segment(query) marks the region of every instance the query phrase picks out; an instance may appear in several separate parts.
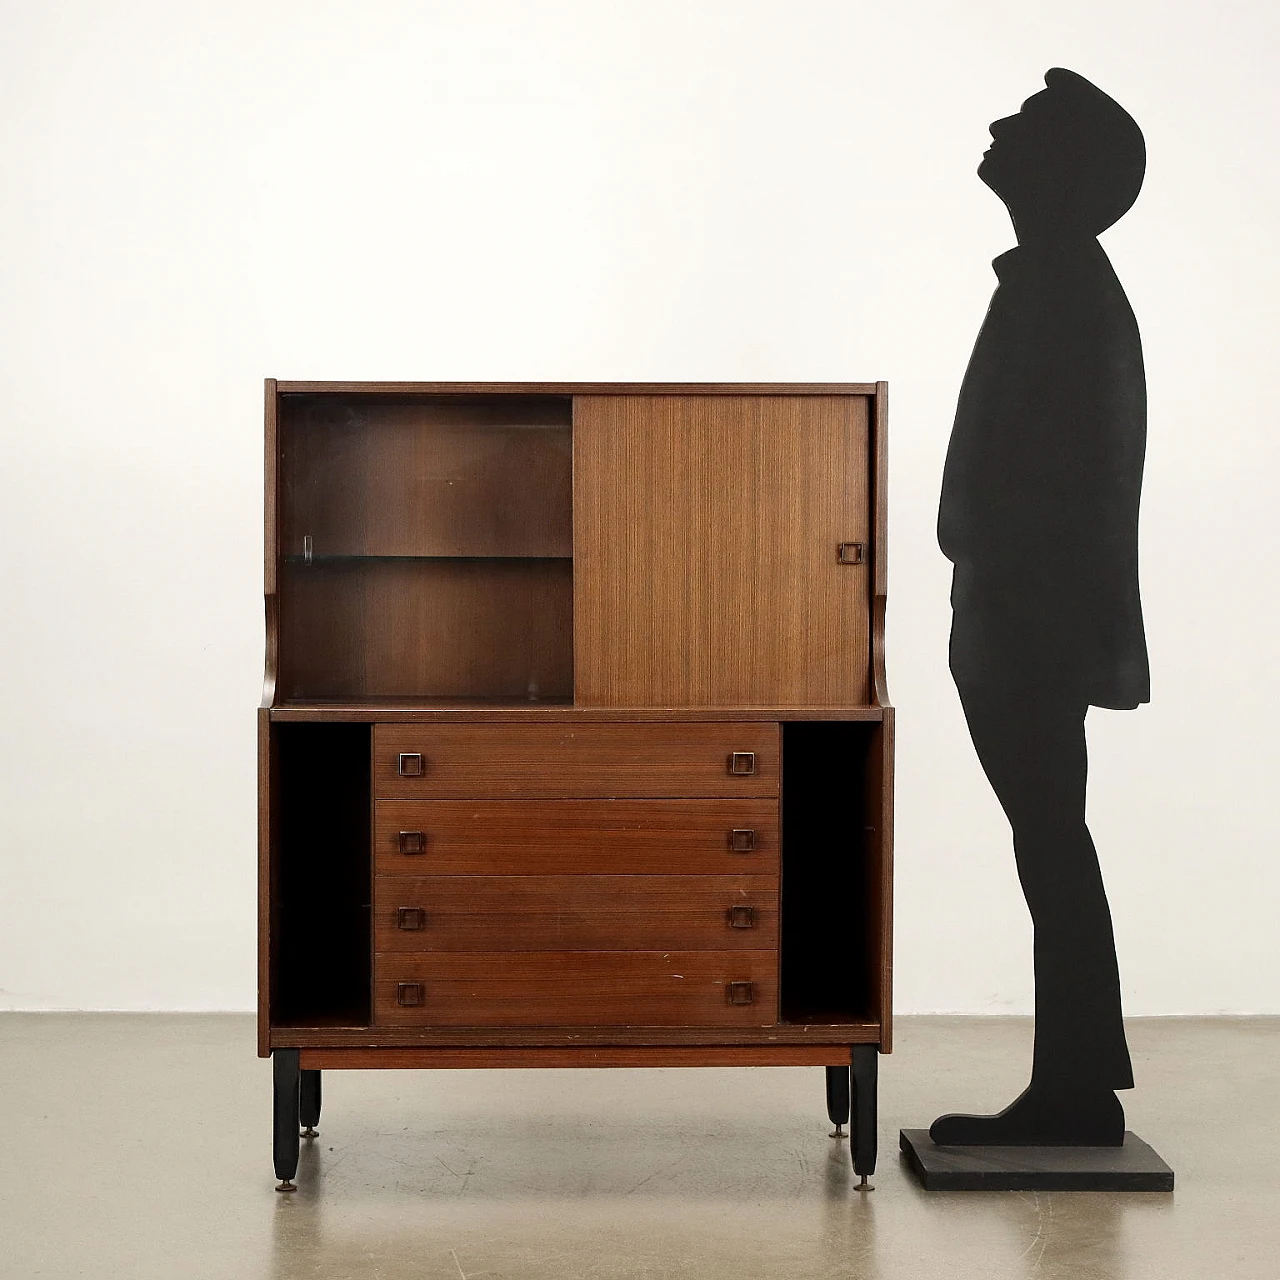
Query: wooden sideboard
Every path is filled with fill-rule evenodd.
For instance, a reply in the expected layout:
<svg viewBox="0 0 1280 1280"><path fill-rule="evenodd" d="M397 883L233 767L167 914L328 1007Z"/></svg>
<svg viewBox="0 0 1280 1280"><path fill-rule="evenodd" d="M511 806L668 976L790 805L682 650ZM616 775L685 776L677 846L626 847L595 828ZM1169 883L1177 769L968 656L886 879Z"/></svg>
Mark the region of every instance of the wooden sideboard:
<svg viewBox="0 0 1280 1280"><path fill-rule="evenodd" d="M884 681L886 384L781 385L266 383L266 687L259 715L259 1053L274 1060L276 1175L292 1190L302 1127L315 1132L323 1069L396 1067L813 1065L826 1067L828 1113L838 1130L851 1121L854 1170L865 1179L875 1164L876 1054L891 1049L891 883L893 716Z"/></svg>

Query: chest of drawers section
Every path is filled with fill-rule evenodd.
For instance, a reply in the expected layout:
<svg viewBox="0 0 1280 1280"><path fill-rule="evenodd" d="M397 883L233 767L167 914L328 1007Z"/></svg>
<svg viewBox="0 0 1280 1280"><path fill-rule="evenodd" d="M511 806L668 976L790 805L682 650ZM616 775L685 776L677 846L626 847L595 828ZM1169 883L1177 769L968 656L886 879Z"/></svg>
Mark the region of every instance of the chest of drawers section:
<svg viewBox="0 0 1280 1280"><path fill-rule="evenodd" d="M374 838L373 1019L377 1026L767 1026L778 1020L779 730L775 723L685 723L674 724L516 725L375 725L373 741Z"/></svg>

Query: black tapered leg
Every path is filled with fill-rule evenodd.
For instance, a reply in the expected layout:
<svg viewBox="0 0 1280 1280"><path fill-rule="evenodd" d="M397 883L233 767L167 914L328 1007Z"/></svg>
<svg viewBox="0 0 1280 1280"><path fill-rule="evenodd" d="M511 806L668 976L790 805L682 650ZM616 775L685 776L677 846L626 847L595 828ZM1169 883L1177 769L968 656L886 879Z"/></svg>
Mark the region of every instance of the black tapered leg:
<svg viewBox="0 0 1280 1280"><path fill-rule="evenodd" d="M277 1049L272 1050L273 1078L273 1150L275 1173L280 1182L276 1189L281 1192L291 1192L297 1189L292 1180L296 1174L299 1161L299 1051L295 1049Z"/></svg>
<svg viewBox="0 0 1280 1280"><path fill-rule="evenodd" d="M317 1136L315 1127L319 1122L321 1111L321 1071L304 1069L300 1071L299 1094L299 1123L304 1129L301 1137L310 1138Z"/></svg>
<svg viewBox="0 0 1280 1280"><path fill-rule="evenodd" d="M867 1178L874 1173L877 1157L877 1132L878 1046L873 1044L853 1045L851 1055L853 1091L852 1143L854 1172L861 1177L863 1187L870 1189Z"/></svg>
<svg viewBox="0 0 1280 1280"><path fill-rule="evenodd" d="M825 1070L827 1107L829 1118L836 1128L831 1136L841 1138L846 1136L842 1131L842 1126L850 1121L850 1066L827 1066Z"/></svg>

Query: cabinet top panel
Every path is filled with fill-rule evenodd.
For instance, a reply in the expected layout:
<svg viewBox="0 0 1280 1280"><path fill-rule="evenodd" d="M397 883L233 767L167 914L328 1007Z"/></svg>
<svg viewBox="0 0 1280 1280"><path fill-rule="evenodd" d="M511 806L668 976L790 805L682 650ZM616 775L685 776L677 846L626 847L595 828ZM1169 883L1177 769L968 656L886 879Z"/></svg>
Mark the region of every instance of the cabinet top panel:
<svg viewBox="0 0 1280 1280"><path fill-rule="evenodd" d="M274 385L278 394L292 394L449 395L640 395L783 395L868 396L877 394L877 383L662 383L628 382L392 382L293 381L277 380Z"/></svg>

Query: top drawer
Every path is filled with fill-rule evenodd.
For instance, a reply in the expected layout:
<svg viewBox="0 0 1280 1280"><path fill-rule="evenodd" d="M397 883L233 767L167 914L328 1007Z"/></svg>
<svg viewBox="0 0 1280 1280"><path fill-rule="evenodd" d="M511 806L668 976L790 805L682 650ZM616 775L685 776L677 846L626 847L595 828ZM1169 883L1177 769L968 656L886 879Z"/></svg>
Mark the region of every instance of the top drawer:
<svg viewBox="0 0 1280 1280"><path fill-rule="evenodd" d="M374 729L374 793L377 798L735 797L775 797L779 789L779 731L774 723L666 723L662 724L516 725L456 725L416 724L376 725Z"/></svg>

